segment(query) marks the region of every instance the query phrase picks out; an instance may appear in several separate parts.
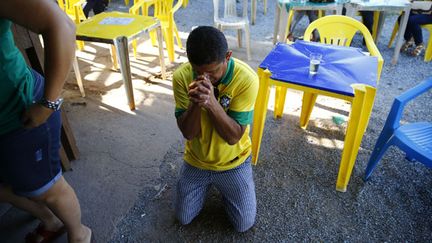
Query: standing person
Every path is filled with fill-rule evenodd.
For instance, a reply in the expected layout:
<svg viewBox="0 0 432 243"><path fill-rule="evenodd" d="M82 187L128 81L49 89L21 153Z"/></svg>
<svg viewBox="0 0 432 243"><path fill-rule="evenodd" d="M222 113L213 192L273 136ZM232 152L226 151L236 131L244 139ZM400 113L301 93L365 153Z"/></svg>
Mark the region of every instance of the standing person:
<svg viewBox="0 0 432 243"><path fill-rule="evenodd" d="M407 52L410 48L415 47L410 53L411 56L419 56L425 48L423 40L421 25L432 24L432 1L419 1L414 3L410 12L406 28L404 35L405 43L402 45L401 50L403 52ZM400 16L398 20L400 22Z"/></svg>
<svg viewBox="0 0 432 243"><path fill-rule="evenodd" d="M79 202L73 190L63 177L59 157L61 120L59 110L62 100L59 96L65 80L69 72L75 50L75 26L68 17L60 10L55 1L47 0L16 0L12 1L0 1L0 66L2 70L0 76L0 201L9 203L32 214L40 219L41 223L35 231L26 236L26 242L50 242L66 230L69 242L90 242L92 231L81 223L81 214ZM43 36L45 47L45 79L39 74L27 66L23 56L15 45L11 29L12 22L20 25Z"/></svg>
<svg viewBox="0 0 432 243"><path fill-rule="evenodd" d="M235 229L240 232L244 232L254 225L256 213L256 197L251 165L251 141L249 135L249 130L258 89L258 76L246 63L231 57L232 53L229 49L224 34L214 27L202 26L193 30L188 37L186 51L189 62L182 65L175 72L173 78L173 88L176 105L175 114L178 126L183 135L187 139L185 147L184 163L181 169L177 186L176 209L176 215L181 224L189 224L199 213L203 206L206 193L211 185L215 186L222 194L227 214Z"/></svg>
<svg viewBox="0 0 432 243"><path fill-rule="evenodd" d="M298 23L299 23L303 16L307 15L309 22L309 24L318 19L318 10L295 10L292 22L289 32L288 37L287 37L289 41L293 41L295 40L294 33L296 27ZM319 41L319 34L317 30L313 30L313 35L311 38L312 41Z"/></svg>

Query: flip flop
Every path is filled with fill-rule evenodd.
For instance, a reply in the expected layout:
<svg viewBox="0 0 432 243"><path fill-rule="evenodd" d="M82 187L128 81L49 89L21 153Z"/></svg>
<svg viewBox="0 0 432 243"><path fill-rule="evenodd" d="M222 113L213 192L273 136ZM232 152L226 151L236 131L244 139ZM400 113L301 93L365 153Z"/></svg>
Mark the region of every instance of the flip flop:
<svg viewBox="0 0 432 243"><path fill-rule="evenodd" d="M42 224L39 224L37 228L32 232L28 233L25 238L25 242L28 243L38 243L38 238L42 237L42 241L39 242L41 243L49 243L56 239L60 236L66 232L66 230L65 226L63 226L56 231L52 231L46 230Z"/></svg>

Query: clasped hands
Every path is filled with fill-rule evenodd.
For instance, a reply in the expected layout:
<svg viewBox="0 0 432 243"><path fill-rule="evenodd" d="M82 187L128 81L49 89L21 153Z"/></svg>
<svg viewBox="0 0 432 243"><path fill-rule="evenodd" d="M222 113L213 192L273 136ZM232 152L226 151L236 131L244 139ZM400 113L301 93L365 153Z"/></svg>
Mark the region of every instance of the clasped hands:
<svg viewBox="0 0 432 243"><path fill-rule="evenodd" d="M214 95L213 85L208 75L204 74L197 77L189 86L189 92L188 90L189 99L194 103L206 109L211 107L212 105L217 104L217 101Z"/></svg>

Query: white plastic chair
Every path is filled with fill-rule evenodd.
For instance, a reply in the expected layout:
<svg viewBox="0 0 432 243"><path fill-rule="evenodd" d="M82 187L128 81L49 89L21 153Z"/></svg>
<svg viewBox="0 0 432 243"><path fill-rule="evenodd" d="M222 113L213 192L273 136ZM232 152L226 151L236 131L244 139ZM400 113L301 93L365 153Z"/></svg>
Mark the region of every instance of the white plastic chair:
<svg viewBox="0 0 432 243"><path fill-rule="evenodd" d="M243 12L241 17L237 13L236 4L236 0L213 0L214 10L214 19L215 27L222 31L225 29L238 29L238 44L241 48L242 36L242 28L245 32L245 38L247 53L247 58L249 61L251 56L250 53L250 34L249 30L248 9L248 0L242 0L242 8ZM224 9L223 13L223 17L219 17L219 9L222 5L223 2Z"/></svg>

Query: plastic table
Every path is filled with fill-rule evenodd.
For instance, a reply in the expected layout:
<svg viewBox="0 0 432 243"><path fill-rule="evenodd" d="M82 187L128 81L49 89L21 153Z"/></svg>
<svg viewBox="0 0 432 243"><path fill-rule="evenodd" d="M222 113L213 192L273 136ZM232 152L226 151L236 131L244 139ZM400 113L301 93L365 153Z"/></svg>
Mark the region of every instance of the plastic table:
<svg viewBox="0 0 432 243"><path fill-rule="evenodd" d="M297 41L291 45L278 43L259 66L258 73L260 84L255 107L252 134L252 155L253 163L257 163L264 128L270 89L274 85L304 91L302 110L300 121L302 129L306 127L317 95L324 95L344 100L352 103L338 175L336 186L336 190L343 192L346 190L363 135L366 129L372 109L376 90L377 72L378 62L377 58L363 53L361 49L349 47L327 45L313 42ZM317 75L309 76L309 56L311 52L321 53L323 57Z"/></svg>

